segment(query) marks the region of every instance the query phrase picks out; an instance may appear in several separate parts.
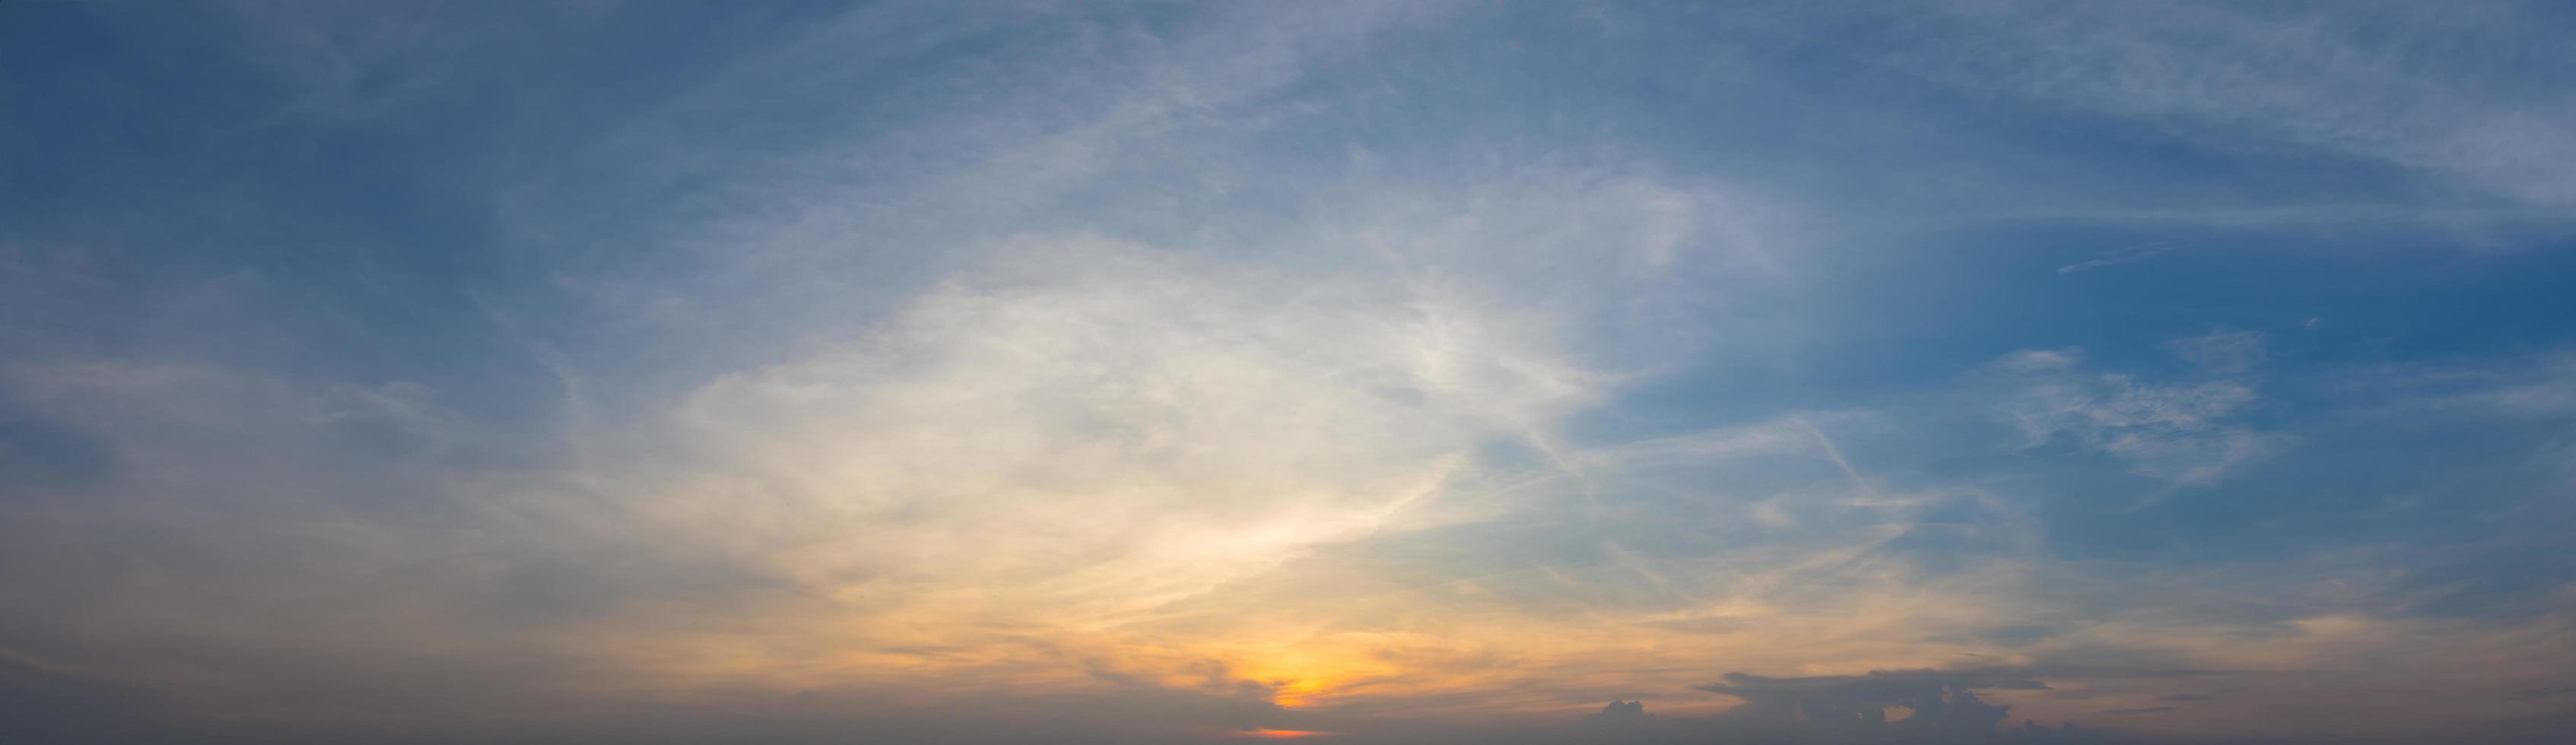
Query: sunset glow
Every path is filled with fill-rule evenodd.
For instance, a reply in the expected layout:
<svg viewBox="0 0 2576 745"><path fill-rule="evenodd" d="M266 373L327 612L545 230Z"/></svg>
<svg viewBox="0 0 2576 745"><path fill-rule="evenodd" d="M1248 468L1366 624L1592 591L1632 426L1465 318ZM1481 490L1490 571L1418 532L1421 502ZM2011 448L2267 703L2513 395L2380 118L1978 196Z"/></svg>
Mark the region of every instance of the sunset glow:
<svg viewBox="0 0 2576 745"><path fill-rule="evenodd" d="M1328 737L1336 733L1324 732L1288 730L1275 730L1261 729L1242 731L1241 736L1249 738L1262 739L1296 739L1314 737Z"/></svg>
<svg viewBox="0 0 2576 745"><path fill-rule="evenodd" d="M2576 4L2537 2L1561 2L1538 0L580 2L0 1L0 742L177 745L846 745L1189 745L1305 737L1358 745L2557 744L2576 726Z"/></svg>

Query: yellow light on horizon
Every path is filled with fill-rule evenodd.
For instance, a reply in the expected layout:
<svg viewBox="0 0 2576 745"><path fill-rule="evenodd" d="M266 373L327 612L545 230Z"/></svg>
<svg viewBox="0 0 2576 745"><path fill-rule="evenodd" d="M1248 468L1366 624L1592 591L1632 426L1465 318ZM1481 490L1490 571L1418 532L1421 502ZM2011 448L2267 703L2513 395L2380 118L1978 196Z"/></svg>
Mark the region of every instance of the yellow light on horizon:
<svg viewBox="0 0 2576 745"><path fill-rule="evenodd" d="M1238 736L1257 739L1298 739L1312 737L1328 737L1335 736L1339 733L1319 731L1281 730L1265 729L1241 730Z"/></svg>

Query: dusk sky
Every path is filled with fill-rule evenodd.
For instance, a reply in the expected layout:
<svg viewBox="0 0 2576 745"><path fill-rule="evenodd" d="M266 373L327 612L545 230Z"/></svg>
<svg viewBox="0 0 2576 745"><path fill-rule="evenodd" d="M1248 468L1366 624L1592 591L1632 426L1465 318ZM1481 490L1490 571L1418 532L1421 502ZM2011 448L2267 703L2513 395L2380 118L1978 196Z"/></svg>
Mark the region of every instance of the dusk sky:
<svg viewBox="0 0 2576 745"><path fill-rule="evenodd" d="M883 743L1192 745L1284 739L1344 744L2576 743L2576 2L921 2L0 0L0 740L12 743Z"/></svg>

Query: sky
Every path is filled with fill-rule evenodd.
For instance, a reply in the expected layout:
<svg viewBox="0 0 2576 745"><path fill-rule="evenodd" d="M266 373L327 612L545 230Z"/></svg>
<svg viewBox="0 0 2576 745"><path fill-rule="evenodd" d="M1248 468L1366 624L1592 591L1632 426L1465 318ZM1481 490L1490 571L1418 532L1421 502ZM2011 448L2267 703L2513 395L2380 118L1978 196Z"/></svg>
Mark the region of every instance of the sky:
<svg viewBox="0 0 2576 745"><path fill-rule="evenodd" d="M2576 737L2576 47L2576 5L2542 2L1055 2L443 3L0 1L0 725L21 743L1405 743L2560 743Z"/></svg>

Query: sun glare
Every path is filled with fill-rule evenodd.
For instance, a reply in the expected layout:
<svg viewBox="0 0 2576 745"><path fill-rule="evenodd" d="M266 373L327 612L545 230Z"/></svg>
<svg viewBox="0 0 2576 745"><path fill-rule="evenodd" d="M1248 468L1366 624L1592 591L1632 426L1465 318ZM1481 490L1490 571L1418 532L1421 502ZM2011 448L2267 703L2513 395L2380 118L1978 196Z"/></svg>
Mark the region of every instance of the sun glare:
<svg viewBox="0 0 2576 745"><path fill-rule="evenodd" d="M1297 739L1315 737L1329 737L1337 734L1332 732L1314 731L1258 729L1240 731L1240 736L1248 738L1261 739Z"/></svg>

